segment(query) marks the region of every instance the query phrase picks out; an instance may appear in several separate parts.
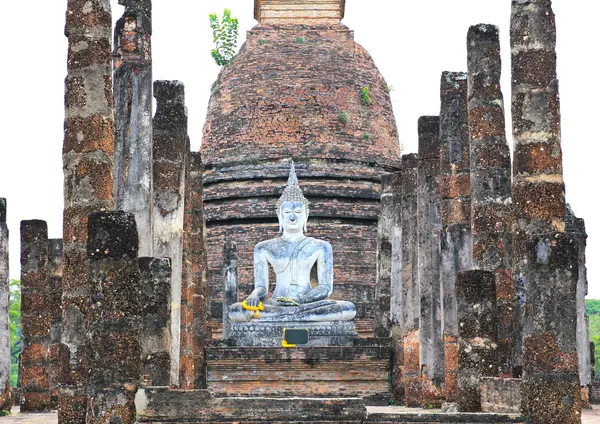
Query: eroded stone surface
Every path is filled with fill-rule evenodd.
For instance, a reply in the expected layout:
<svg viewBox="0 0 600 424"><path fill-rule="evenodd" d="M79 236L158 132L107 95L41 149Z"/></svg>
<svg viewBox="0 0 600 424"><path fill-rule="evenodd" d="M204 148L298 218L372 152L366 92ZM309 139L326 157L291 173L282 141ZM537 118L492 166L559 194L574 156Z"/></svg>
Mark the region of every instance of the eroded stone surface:
<svg viewBox="0 0 600 424"><path fill-rule="evenodd" d="M11 359L10 350L9 306L9 237L8 228L6 223L7 203L5 198L0 198L0 410L10 411L13 405L12 392L10 386Z"/></svg>
<svg viewBox="0 0 600 424"><path fill-rule="evenodd" d="M111 58L112 21L110 3L106 0L68 0L65 33L68 38L69 47L65 96L65 137L63 147L63 166L65 182L65 199L63 225L64 252L63 257L62 334L59 358L59 377L61 389L59 400L59 413L61 424L84 424L86 409L87 359L85 351L85 333L84 324L88 308L87 267L86 247L88 214L95 211L113 209L113 179L114 123Z"/></svg>

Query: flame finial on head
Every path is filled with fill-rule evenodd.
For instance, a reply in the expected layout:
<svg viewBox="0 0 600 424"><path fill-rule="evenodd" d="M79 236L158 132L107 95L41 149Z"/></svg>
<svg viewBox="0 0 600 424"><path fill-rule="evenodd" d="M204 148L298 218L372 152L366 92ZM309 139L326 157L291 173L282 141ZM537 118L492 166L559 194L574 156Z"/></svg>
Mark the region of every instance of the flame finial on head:
<svg viewBox="0 0 600 424"><path fill-rule="evenodd" d="M304 196L300 188L293 160L291 160L291 167L288 179L288 183L277 203L277 212L279 216L281 205L285 202L300 202L304 204L307 215L308 211L309 202Z"/></svg>
<svg viewBox="0 0 600 424"><path fill-rule="evenodd" d="M288 179L288 186L297 186L298 184L298 180L295 169L295 165L292 158L291 162L291 166L290 173Z"/></svg>

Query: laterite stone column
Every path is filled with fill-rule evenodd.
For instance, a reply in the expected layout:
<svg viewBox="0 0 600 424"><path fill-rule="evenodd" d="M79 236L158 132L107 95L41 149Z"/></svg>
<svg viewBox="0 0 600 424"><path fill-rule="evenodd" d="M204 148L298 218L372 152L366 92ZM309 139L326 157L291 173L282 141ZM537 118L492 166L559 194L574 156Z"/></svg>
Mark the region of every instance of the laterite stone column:
<svg viewBox="0 0 600 424"><path fill-rule="evenodd" d="M20 364L21 387L20 392L20 404L22 412L43 412L57 407L50 400L49 353L52 342L52 323L53 309L60 311L60 303L52 303L49 294L49 277L48 273L49 247L46 222L38 220L21 221L21 284L22 348Z"/></svg>
<svg viewBox="0 0 600 424"><path fill-rule="evenodd" d="M419 138L419 158L417 191L418 205L417 211L418 231L418 277L420 293L420 359L422 378L422 399L423 405L429 405L440 406L442 402L442 386L445 378L444 363L444 346L442 336L442 310L440 278L441 246L441 228L440 199L438 195L437 181L440 165L439 117L435 116L420 117L418 122Z"/></svg>
<svg viewBox="0 0 600 424"><path fill-rule="evenodd" d="M229 240L223 247L223 256L224 260L222 273L223 277L223 299L222 303L223 325L223 338L228 338L231 332L232 324L228 314L229 306L230 306L238 302L238 260L237 245L235 241Z"/></svg>
<svg viewBox="0 0 600 424"><path fill-rule="evenodd" d="M500 376L513 377L513 348L515 336L514 315L516 311L516 297L512 277L512 242L511 165L509 148L506 140L503 96L500 87L501 66L499 32L498 28L492 25L482 24L469 28L467 39L468 65L468 114L471 148L471 168L473 260L473 268L494 272L497 287L499 354L501 359Z"/></svg>
<svg viewBox="0 0 600 424"><path fill-rule="evenodd" d="M381 176L382 186L382 190L380 199L381 207L378 224L377 253L377 271L375 293L375 316L374 333L375 337L390 337L391 323L392 270L393 238L395 233L397 240L400 230L400 218L395 216L396 211L396 207L394 203L394 193L399 191L400 185L400 178L399 174L385 174Z"/></svg>
<svg viewBox="0 0 600 424"><path fill-rule="evenodd" d="M456 279L458 273L472 268L471 209L470 174L470 151L467 109L467 74L460 72L443 72L441 78L440 141L441 145L440 156L440 173L438 179L438 187L441 200L442 236L440 273L442 289L445 375L444 394L447 402L455 402L458 391L457 381L458 361L458 329L456 295Z"/></svg>
<svg viewBox="0 0 600 424"><path fill-rule="evenodd" d="M10 347L9 304L9 234L6 222L7 210L6 198L0 198L0 410L10 411L13 403L12 392L10 385L11 362Z"/></svg>
<svg viewBox="0 0 600 424"><path fill-rule="evenodd" d="M119 0L119 4L125 5L124 16L116 22L114 34L114 63L115 138L114 173L114 193L115 209L134 213L140 239L139 256L152 256L152 143L152 67L151 44L152 27L151 14L152 7L151 0Z"/></svg>
<svg viewBox="0 0 600 424"><path fill-rule="evenodd" d="M156 99L157 109L153 121L154 153L153 162L154 197L153 228L154 256L171 258L172 270L171 293L171 332L172 340L171 363L171 384L179 386L180 333L182 288L183 245L184 214L187 152L189 152L189 139L187 133L187 114L185 106L184 85L177 81L155 81L154 86L154 95Z"/></svg>
<svg viewBox="0 0 600 424"><path fill-rule="evenodd" d="M566 230L576 241L578 249L578 272L579 276L578 280L576 306L577 308L577 346L580 384L582 395L582 408L589 408L590 395L593 380L592 376L593 370L589 345L590 341L589 324L589 317L587 316L585 298L588 292L588 286L586 260L586 244L587 236L584 220L576 217L569 205L567 205Z"/></svg>
<svg viewBox="0 0 600 424"><path fill-rule="evenodd" d="M458 313L459 342L458 367L458 392L457 399L459 411L464 412L477 412L481 411L480 389L481 377L497 377L500 363L498 353L498 320L495 276L493 272L478 270L472 270L459 273L457 278L456 285Z"/></svg>
<svg viewBox="0 0 600 424"><path fill-rule="evenodd" d="M525 263L526 256L524 249L529 235L562 232L565 228L565 189L562 173L562 154L560 132L560 104L556 71L556 30L555 19L550 0L535 0L526 4L513 0L512 5L510 37L511 41L513 148L513 202L515 206L515 220L513 232L513 242L515 249L513 272L520 303L518 314L518 325L523 327L526 282L530 264ZM522 344L518 343L515 354L520 362L522 354Z"/></svg>
<svg viewBox="0 0 600 424"><path fill-rule="evenodd" d="M211 330L209 326L210 306L210 300L207 275L207 256L205 246L205 236L206 230L203 206L203 182L202 177L203 169L200 152L188 152L184 222L182 286L181 333L180 375L180 388L185 390L205 388L205 378L204 371L205 365L204 350L211 337Z"/></svg>
<svg viewBox="0 0 600 424"><path fill-rule="evenodd" d="M142 312L142 319L140 340L142 377L145 385L152 386L169 386L170 382L171 350L171 301L171 262L169 258L153 258L141 257L138 261L141 276L142 298L141 302Z"/></svg>
<svg viewBox="0 0 600 424"><path fill-rule="evenodd" d="M49 239L49 251L47 279L47 292L49 303L52 307L48 309L49 315L51 322L51 334L47 362L51 404L55 410L58 405L60 383L59 368L59 356L61 340L62 324L62 311L60 307L62 296L62 279L63 239Z"/></svg>
<svg viewBox="0 0 600 424"><path fill-rule="evenodd" d="M393 357L391 382L392 388L392 398L395 404L404 404L405 400L405 392L403 378L402 378L404 366L404 342L403 315L406 301L403 286L403 257L402 220L402 196L403 174L402 169L400 172L393 174L392 178L391 195L392 199L391 212L391 226L390 241L391 245L390 310L390 332L394 349Z"/></svg>
<svg viewBox="0 0 600 424"><path fill-rule="evenodd" d="M581 422L581 407L577 347L577 288L579 276L578 243L572 234L564 233L566 212L562 164L558 83L556 76L556 26L550 0L533 0L526 3L513 0L511 19L512 94L513 134L514 141L513 190L516 219L514 233L514 269L524 295L522 411L532 424L556 422L568 424Z"/></svg>
<svg viewBox="0 0 600 424"><path fill-rule="evenodd" d="M398 357L403 356L394 365L394 371L402 366L402 375L394 374L392 387L394 399L399 402L404 392L404 402L406 406L416 407L421 405L420 354L420 293L418 275L418 224L416 219L417 213L417 187L419 158L417 154L402 155L401 217L402 231L402 272L400 332L399 343L395 347L395 353Z"/></svg>
<svg viewBox="0 0 600 424"><path fill-rule="evenodd" d="M134 400L141 374L141 355L140 338L142 323L142 286L137 256L138 248L138 239L134 215L122 211L90 213L87 255L88 259L88 280L90 295L90 307L86 329L86 338L89 351L89 398L87 416L87 424L113 423L132 424L136 422L136 410Z"/></svg>
<svg viewBox="0 0 600 424"><path fill-rule="evenodd" d="M86 251L88 214L94 211L109 210L113 209L113 176L114 124L112 82L112 20L109 0L68 0L65 31L69 44L65 98L65 136L63 148L64 194L63 238L64 242L63 262L62 329L59 363L60 382L59 419L60 424L81 424L85 422L86 406L87 366L84 323L87 316L89 297L87 282L87 260Z"/></svg>

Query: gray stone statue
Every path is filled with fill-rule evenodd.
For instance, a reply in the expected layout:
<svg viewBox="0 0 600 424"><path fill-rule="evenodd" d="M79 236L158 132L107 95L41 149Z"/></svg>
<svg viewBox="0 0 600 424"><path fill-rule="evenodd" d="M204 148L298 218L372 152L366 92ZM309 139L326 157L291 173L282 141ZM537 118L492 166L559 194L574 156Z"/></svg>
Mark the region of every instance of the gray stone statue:
<svg viewBox="0 0 600 424"><path fill-rule="evenodd" d="M333 251L329 242L304 236L309 213L309 203L300 189L293 162L287 185L277 204L277 210L281 235L280 237L258 243L254 250L254 266L255 288L245 301L247 308L256 309L262 301L263 310L257 311L246 309L242 303L234 303L229 310L229 316L232 322L337 322L350 321L357 315L354 303L343 301L327 300L333 289ZM266 298L269 291L269 263L276 273L276 285L271 298Z"/></svg>

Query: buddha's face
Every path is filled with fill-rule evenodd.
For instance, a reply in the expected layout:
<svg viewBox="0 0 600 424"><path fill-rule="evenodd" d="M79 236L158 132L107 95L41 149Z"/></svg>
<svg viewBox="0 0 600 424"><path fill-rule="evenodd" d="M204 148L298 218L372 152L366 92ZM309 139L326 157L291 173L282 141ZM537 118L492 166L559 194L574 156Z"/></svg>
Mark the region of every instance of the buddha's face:
<svg viewBox="0 0 600 424"><path fill-rule="evenodd" d="M305 206L302 202L284 202L281 206L279 220L280 218L280 224L285 232L290 233L296 233L303 232L308 217Z"/></svg>

